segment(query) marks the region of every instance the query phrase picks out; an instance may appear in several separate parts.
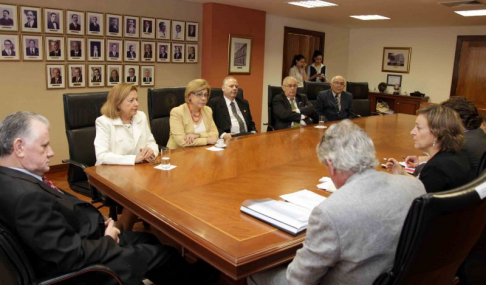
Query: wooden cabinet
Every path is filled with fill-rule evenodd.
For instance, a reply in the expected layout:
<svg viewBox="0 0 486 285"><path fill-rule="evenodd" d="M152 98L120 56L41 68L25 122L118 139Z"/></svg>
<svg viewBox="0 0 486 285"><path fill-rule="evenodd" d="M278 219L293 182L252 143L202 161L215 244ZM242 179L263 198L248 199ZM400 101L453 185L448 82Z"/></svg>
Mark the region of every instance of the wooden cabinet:
<svg viewBox="0 0 486 285"><path fill-rule="evenodd" d="M402 113L406 114L415 115L417 111L420 107L421 102L428 102L429 98L428 96L424 97L416 97L404 95L397 95L382 93L369 92L368 98L369 96L371 112L376 112L376 104L379 99L389 104L390 109L394 110L395 113Z"/></svg>

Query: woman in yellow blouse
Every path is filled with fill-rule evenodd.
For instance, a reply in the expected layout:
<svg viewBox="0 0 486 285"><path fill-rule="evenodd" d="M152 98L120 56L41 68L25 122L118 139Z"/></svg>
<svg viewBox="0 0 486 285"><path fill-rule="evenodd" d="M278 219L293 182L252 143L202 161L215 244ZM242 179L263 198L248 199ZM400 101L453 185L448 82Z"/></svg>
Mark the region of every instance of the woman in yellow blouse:
<svg viewBox="0 0 486 285"><path fill-rule="evenodd" d="M211 108L206 106L210 95L210 87L205 79L194 79L186 86L185 95L185 99L186 103L172 109L170 115L170 137L167 146L171 149L175 149L181 147L195 146L211 144L215 144L218 138L218 131L213 119Z"/></svg>

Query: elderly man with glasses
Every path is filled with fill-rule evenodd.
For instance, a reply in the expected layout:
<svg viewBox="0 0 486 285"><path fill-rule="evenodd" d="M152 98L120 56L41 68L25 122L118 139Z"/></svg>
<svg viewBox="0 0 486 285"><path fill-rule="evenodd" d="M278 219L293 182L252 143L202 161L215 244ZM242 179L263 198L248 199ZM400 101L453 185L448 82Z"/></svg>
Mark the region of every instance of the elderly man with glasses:
<svg viewBox="0 0 486 285"><path fill-rule="evenodd" d="M345 79L339 75L332 78L331 83L331 89L319 92L317 98L316 110L319 116L325 116L327 121L332 121L344 119L348 118L349 119L354 118L355 116L353 108L353 95L345 91L344 90L346 83Z"/></svg>

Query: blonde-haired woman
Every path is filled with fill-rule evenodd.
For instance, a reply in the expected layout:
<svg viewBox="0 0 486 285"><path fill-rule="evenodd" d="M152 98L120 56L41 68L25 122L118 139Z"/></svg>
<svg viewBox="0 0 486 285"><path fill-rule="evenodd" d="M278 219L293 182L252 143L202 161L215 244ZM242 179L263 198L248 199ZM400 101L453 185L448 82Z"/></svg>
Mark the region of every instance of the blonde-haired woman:
<svg viewBox="0 0 486 285"><path fill-rule="evenodd" d="M195 79L188 83L185 92L185 103L172 109L170 115L170 137L167 146L171 149L175 149L180 147L197 146L217 143L218 135L218 131L213 119L211 108L206 106L210 95L210 87L205 79Z"/></svg>

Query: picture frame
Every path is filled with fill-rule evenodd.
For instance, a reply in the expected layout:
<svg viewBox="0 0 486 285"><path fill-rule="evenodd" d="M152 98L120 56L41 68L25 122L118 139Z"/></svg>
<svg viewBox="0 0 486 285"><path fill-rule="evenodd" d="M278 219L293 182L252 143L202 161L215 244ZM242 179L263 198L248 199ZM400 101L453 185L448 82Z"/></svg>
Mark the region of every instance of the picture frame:
<svg viewBox="0 0 486 285"><path fill-rule="evenodd" d="M184 63L185 57L185 44L181 43L172 43L172 50L171 59L173 63Z"/></svg>
<svg viewBox="0 0 486 285"><path fill-rule="evenodd" d="M140 32L141 38L154 39L155 39L156 23L155 18L151 18L141 17L140 22Z"/></svg>
<svg viewBox="0 0 486 285"><path fill-rule="evenodd" d="M19 61L20 59L21 48L20 45L19 35L13 34L0 34L0 51L1 49L0 60L3 61Z"/></svg>
<svg viewBox="0 0 486 285"><path fill-rule="evenodd" d="M382 70L382 72L407 73L411 72L410 71L410 67L412 48L408 47L383 47Z"/></svg>
<svg viewBox="0 0 486 285"><path fill-rule="evenodd" d="M22 42L23 60L26 61L42 61L43 59L43 37L39 35L35 35L23 34L22 37Z"/></svg>
<svg viewBox="0 0 486 285"><path fill-rule="evenodd" d="M42 23L43 25L42 16L42 10L40 7L26 6L21 6L20 8L21 30L23 32L36 33L41 33L42 31Z"/></svg>
<svg viewBox="0 0 486 285"><path fill-rule="evenodd" d="M68 61L85 61L86 55L87 50L85 46L85 39L80 37L68 37L67 40L66 46L68 51L67 52L67 57Z"/></svg>
<svg viewBox="0 0 486 285"><path fill-rule="evenodd" d="M156 38L159 39L170 40L171 38L171 20L165 19L157 19L156 22L157 23L156 27L157 31L156 34Z"/></svg>
<svg viewBox="0 0 486 285"><path fill-rule="evenodd" d="M64 11L59 9L45 8L43 9L44 29L44 33L49 34L64 34Z"/></svg>
<svg viewBox="0 0 486 285"><path fill-rule="evenodd" d="M157 42L157 62L160 62L165 63L170 62L171 58L171 43L167 42Z"/></svg>
<svg viewBox="0 0 486 285"><path fill-rule="evenodd" d="M143 62L155 62L156 44L155 42L147 41L142 41L141 44L141 56L140 61Z"/></svg>
<svg viewBox="0 0 486 285"><path fill-rule="evenodd" d="M65 56L65 52L64 37L57 37L45 36L44 41L46 60L49 61L64 61L66 57Z"/></svg>
<svg viewBox="0 0 486 285"><path fill-rule="evenodd" d="M139 65L124 65L124 82L127 83L131 83L138 87L139 83Z"/></svg>
<svg viewBox="0 0 486 285"><path fill-rule="evenodd" d="M393 86L397 85L401 87L402 81L402 75L390 74L388 74L387 77L387 85L389 86Z"/></svg>
<svg viewBox="0 0 486 285"><path fill-rule="evenodd" d="M105 85L105 65L103 64L94 64L92 65L88 65L88 87L92 88L95 87L104 87Z"/></svg>
<svg viewBox="0 0 486 285"><path fill-rule="evenodd" d="M124 40L124 51L125 49L124 57L124 61L129 62L137 62L139 61L140 51L140 41L130 40Z"/></svg>
<svg viewBox="0 0 486 285"><path fill-rule="evenodd" d="M103 36L105 28L104 27L104 15L103 13L93 12L86 12L86 35L91 36Z"/></svg>
<svg viewBox="0 0 486 285"><path fill-rule="evenodd" d="M5 32L15 32L19 30L18 12L18 8L17 5L5 4L0 4L0 10L2 13L2 15L0 15L0 31Z"/></svg>
<svg viewBox="0 0 486 285"><path fill-rule="evenodd" d="M184 41L185 39L185 22L183 21L172 20L172 31L171 29L172 38L170 38L174 41Z"/></svg>
<svg viewBox="0 0 486 285"><path fill-rule="evenodd" d="M118 62L122 61L123 57L123 42L122 40L110 39L106 39L106 61L111 62Z"/></svg>
<svg viewBox="0 0 486 285"><path fill-rule="evenodd" d="M105 16L105 21L106 25L105 34L106 36L117 37L122 37L123 33L123 17L122 15L112 14L108 14L108 12Z"/></svg>
<svg viewBox="0 0 486 285"><path fill-rule="evenodd" d="M88 61L104 61L105 49L105 42L103 38L88 38L87 41L87 45Z"/></svg>
<svg viewBox="0 0 486 285"><path fill-rule="evenodd" d="M199 27L199 23L197 22L186 22L186 41L193 41L197 42L198 41Z"/></svg>
<svg viewBox="0 0 486 285"><path fill-rule="evenodd" d="M63 64L47 64L46 67L46 88L49 89L62 89L66 88L65 77L65 65Z"/></svg>
<svg viewBox="0 0 486 285"><path fill-rule="evenodd" d="M228 74L251 74L251 61L252 41L252 37L248 36L237 35L229 34L229 42L228 53L229 51L228 60Z"/></svg>
<svg viewBox="0 0 486 285"><path fill-rule="evenodd" d="M140 77L141 76L142 77L140 83L141 86L154 86L155 84L155 66L151 65L142 65L141 67L140 65L141 71Z"/></svg>
<svg viewBox="0 0 486 285"><path fill-rule="evenodd" d="M68 87L71 88L85 88L86 86L85 68L85 64L68 64Z"/></svg>
<svg viewBox="0 0 486 285"><path fill-rule="evenodd" d="M114 86L120 83L122 83L123 77L123 68L121 64L119 65L107 65L106 68L106 86Z"/></svg>
<svg viewBox="0 0 486 285"><path fill-rule="evenodd" d="M66 10L66 18L65 16L66 22L65 21L66 30L66 34L75 35L85 35L85 13L81 11L78 11Z"/></svg>
<svg viewBox="0 0 486 285"><path fill-rule="evenodd" d="M185 58L186 63L197 63L198 61L198 44L186 44L186 60Z"/></svg>
<svg viewBox="0 0 486 285"><path fill-rule="evenodd" d="M124 18L124 34L123 32L124 37L131 38L139 38L139 17L135 16L129 16L125 15Z"/></svg>

